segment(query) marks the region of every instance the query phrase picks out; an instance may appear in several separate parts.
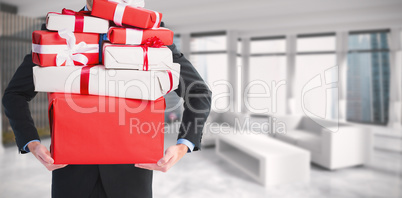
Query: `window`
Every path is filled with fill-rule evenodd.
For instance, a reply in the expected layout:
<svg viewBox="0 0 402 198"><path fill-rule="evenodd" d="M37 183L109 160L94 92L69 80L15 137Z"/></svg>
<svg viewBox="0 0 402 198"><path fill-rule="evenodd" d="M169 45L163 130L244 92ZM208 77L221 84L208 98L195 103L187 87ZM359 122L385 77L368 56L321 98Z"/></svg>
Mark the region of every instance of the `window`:
<svg viewBox="0 0 402 198"><path fill-rule="evenodd" d="M330 53L335 51L335 38L334 34L330 33L326 34L312 35L299 35L297 41L297 52L301 53L306 52L314 53L315 52L319 53L328 52Z"/></svg>
<svg viewBox="0 0 402 198"><path fill-rule="evenodd" d="M228 85L228 71L226 45L226 37L225 32L215 32L213 33L199 33L191 35L191 42L190 46L191 50L191 55L190 59L193 64L202 77L206 82L209 86L213 93L212 98L212 110L217 111L223 111L228 110L231 99L228 95L230 92L230 85Z"/></svg>
<svg viewBox="0 0 402 198"><path fill-rule="evenodd" d="M348 58L347 83L347 120L351 121L376 124L386 124L388 120L388 113L390 77L389 36L389 30L381 30L379 31L350 32L348 41L349 45Z"/></svg>
<svg viewBox="0 0 402 198"><path fill-rule="evenodd" d="M208 33L202 34L204 33L195 34L191 34L191 50L192 54L207 53L225 53L226 49L226 36L224 32L217 32L215 33Z"/></svg>
<svg viewBox="0 0 402 198"><path fill-rule="evenodd" d="M286 48L286 41L284 36L278 36L280 37L251 38L250 45L249 80L244 91L246 95L245 105L248 111L252 113L263 114L285 114L286 108L286 58L285 54Z"/></svg>
<svg viewBox="0 0 402 198"><path fill-rule="evenodd" d="M300 114L312 116L316 118L329 119L336 118L337 114L338 92L336 85L338 70L336 66L335 41L336 38L334 33L325 33L322 34L298 35L296 44L297 46L297 50L295 70L295 108L296 114Z"/></svg>
<svg viewBox="0 0 402 198"><path fill-rule="evenodd" d="M285 37L269 37L265 38L253 38L251 43L250 44L250 53L253 54L262 54L267 53L265 54L272 53L285 53L286 51L286 42Z"/></svg>

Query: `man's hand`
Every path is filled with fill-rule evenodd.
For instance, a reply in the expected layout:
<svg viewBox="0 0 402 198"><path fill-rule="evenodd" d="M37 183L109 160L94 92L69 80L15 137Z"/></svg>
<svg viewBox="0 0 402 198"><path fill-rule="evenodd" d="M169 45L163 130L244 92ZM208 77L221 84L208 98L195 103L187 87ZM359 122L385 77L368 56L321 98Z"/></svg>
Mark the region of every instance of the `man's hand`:
<svg viewBox="0 0 402 198"><path fill-rule="evenodd" d="M157 163L158 164L135 164L135 166L140 168L159 171L166 172L175 164L187 153L188 149L187 145L181 144L176 144L178 145L170 146L165 152L165 156L160 159Z"/></svg>
<svg viewBox="0 0 402 198"><path fill-rule="evenodd" d="M31 152L49 171L51 171L68 166L66 165L56 165L55 166L54 161L51 157L50 153L45 146L44 146L38 142L32 142L28 144L28 147Z"/></svg>

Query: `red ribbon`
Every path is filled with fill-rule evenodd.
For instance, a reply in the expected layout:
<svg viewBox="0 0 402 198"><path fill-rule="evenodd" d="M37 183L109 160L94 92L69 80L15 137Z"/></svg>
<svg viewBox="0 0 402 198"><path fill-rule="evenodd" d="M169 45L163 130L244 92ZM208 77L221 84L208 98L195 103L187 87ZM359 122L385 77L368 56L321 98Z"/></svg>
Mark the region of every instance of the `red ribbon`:
<svg viewBox="0 0 402 198"><path fill-rule="evenodd" d="M149 67L148 56L148 47L146 46L141 45L141 46L143 50L144 58L143 69L144 71L148 71Z"/></svg>
<svg viewBox="0 0 402 198"><path fill-rule="evenodd" d="M144 60L143 69L144 71L148 71L149 67L148 56L148 47L161 48L164 44L161 39L157 38L159 37L154 36L154 37L149 38L146 40L145 40L143 45L140 46L142 47L144 54Z"/></svg>
<svg viewBox="0 0 402 198"><path fill-rule="evenodd" d="M140 46L143 48L144 54L144 64L143 69L144 71L148 71L149 66L148 59L148 47L160 48L160 47L164 46L164 44L161 39L157 38L159 37L154 36L154 37L149 38L146 40L145 40L143 45ZM170 87L168 92L167 93L171 92L171 91L173 87L173 79L172 74L170 70L166 70L168 74L170 83Z"/></svg>
<svg viewBox="0 0 402 198"><path fill-rule="evenodd" d="M170 70L166 70L168 73L169 78L170 82L170 88L168 92L166 93L168 93L172 90L173 86L173 81L172 74Z"/></svg>
<svg viewBox="0 0 402 198"><path fill-rule="evenodd" d="M62 10L62 14L67 15L74 15L75 17L75 27L74 32L82 33L84 28L84 16L88 15L92 12L88 11L84 11L76 12L72 10L66 9L65 8Z"/></svg>
<svg viewBox="0 0 402 198"><path fill-rule="evenodd" d="M89 86L90 70L94 65L90 66L86 66L82 67L81 71L80 82L80 94L87 95L89 95Z"/></svg>

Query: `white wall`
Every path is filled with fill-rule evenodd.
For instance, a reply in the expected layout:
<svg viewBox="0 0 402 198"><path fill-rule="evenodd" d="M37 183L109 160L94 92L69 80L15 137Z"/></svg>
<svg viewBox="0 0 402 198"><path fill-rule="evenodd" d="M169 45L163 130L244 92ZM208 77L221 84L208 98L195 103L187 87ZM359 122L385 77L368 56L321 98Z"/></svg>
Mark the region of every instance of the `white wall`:
<svg viewBox="0 0 402 198"><path fill-rule="evenodd" d="M313 33L329 31L339 31L343 30L389 28L402 25L402 1L398 0L339 0L335 1L307 0L270 1L262 0L222 0L218 1L212 0L193 1L171 0L167 1L145 0L145 4L146 8L163 13L163 21L177 33L213 31L220 30L230 30L237 31L240 36L252 36L261 35L265 36L274 35L282 35L298 33ZM44 17L48 11L61 11L62 8L68 8L77 10L82 8L85 4L85 0L71 0L67 1L43 0L38 0L34 1L30 0L2 0L2 2L18 6L19 11L18 14L27 16L38 17Z"/></svg>

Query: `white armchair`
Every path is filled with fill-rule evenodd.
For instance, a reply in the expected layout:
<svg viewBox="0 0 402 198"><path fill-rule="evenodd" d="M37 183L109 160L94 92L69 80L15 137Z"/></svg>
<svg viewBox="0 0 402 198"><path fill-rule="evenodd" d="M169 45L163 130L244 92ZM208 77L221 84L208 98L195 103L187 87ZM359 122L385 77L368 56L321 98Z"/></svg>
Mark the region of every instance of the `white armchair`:
<svg viewBox="0 0 402 198"><path fill-rule="evenodd" d="M362 165L369 161L371 146L371 138L370 131L366 128L354 126L349 124L326 120L314 120L305 116L275 116L275 124L282 122L286 128L285 131L279 131L275 128L272 137L273 137L308 150L311 152L311 161L316 164L331 170L341 168L359 165Z"/></svg>

